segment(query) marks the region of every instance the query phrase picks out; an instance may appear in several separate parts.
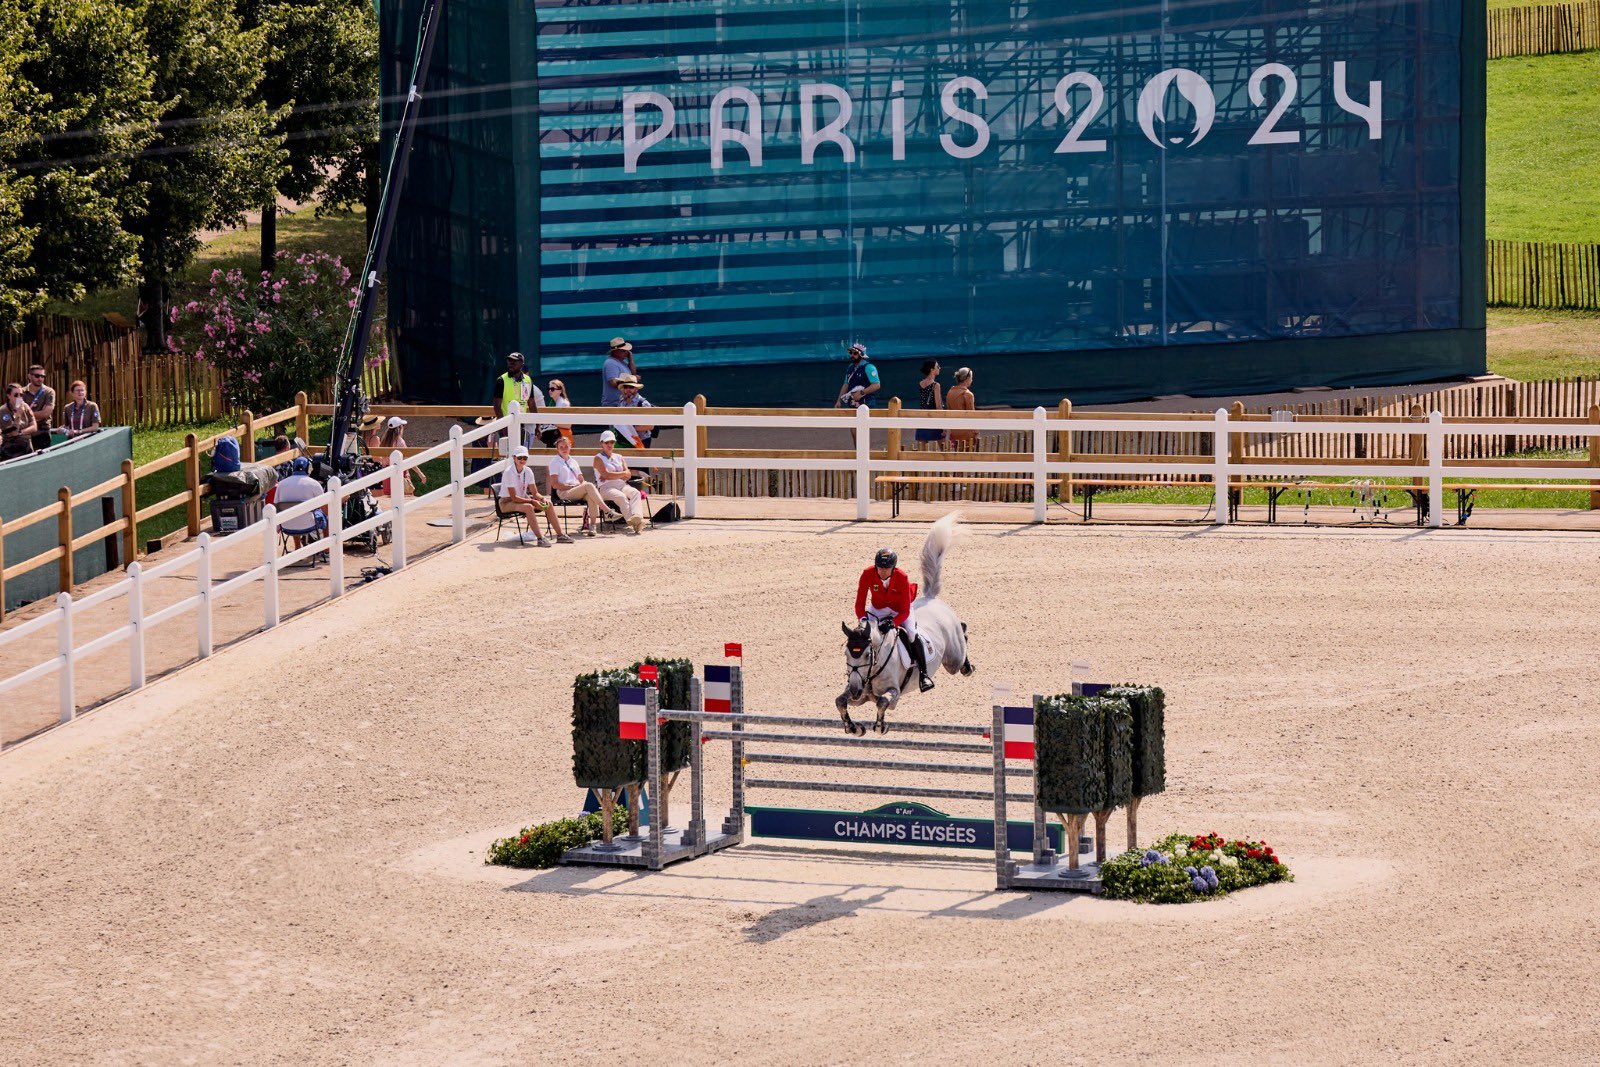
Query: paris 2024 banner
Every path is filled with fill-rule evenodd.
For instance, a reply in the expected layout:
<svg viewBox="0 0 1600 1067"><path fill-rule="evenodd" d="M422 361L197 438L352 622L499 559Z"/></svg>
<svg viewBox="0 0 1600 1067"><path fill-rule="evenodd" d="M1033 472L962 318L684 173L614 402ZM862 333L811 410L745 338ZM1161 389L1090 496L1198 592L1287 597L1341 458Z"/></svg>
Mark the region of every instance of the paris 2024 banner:
<svg viewBox="0 0 1600 1067"><path fill-rule="evenodd" d="M541 358L546 371L593 368L596 340L624 327L639 348L674 366L838 359L845 339L867 340L875 357L1119 349L1447 330L1462 325L1462 93L1460 0L1385 2L929 3L726 0L599 3L538 2Z"/></svg>

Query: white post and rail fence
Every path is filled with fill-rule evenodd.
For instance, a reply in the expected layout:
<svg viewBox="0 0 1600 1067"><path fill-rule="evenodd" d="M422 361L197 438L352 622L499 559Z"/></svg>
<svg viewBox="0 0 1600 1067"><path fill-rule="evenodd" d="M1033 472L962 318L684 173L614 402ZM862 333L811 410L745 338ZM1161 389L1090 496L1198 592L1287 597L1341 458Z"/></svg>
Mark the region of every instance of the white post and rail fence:
<svg viewBox="0 0 1600 1067"><path fill-rule="evenodd" d="M705 473L730 470L832 470L853 476L856 517L869 519L877 479L922 475L955 481L997 471L1028 487L1034 521L1044 522L1052 498L1069 499L1072 486L1093 483L1210 484L1212 523L1228 524L1234 495L1260 481L1295 476L1411 480L1400 489L1412 493L1429 526L1440 526L1446 479L1582 480L1575 490L1600 481L1600 419L1561 423L1559 433L1590 441L1585 459L1446 460L1449 438L1458 435L1534 435L1552 431L1549 420L1448 420L1437 411L1423 419L1341 418L1279 420L1218 410L1211 416L1096 414L1087 420L1062 408L1021 413L895 412L892 429L1001 430L1024 434L1032 447L1020 453L873 451L869 431L885 429L885 412L708 412L692 401L679 409L649 408L652 424L683 428L683 448L628 451L631 466L673 468L681 476L684 517L696 517ZM388 466L344 484L335 478L318 498L280 510L269 507L260 521L221 538L199 532L193 548L153 566L130 562L122 579L81 599L62 592L52 609L0 633L0 672L17 666L7 650L34 633L55 629L56 655L0 678L0 694L57 674L61 722L77 715L75 665L126 641L129 687L137 691L147 680L148 631L184 615L195 615L198 657L212 655L212 603L223 594L259 581L263 588L262 627L270 628L282 621L277 578L282 570L325 551L328 555L328 597L344 595L344 544L386 526L390 531L393 570L407 566L406 514L449 500L452 544L467 537L465 498L469 488L497 477L508 462L489 439L521 440L525 424L593 424L617 409L561 408L525 414L513 409L509 414L471 431L453 426L448 440L432 447L391 452ZM1414 444L1407 459L1340 459L1248 456L1242 442L1258 435L1408 435ZM711 430L854 428L853 450L709 450ZM1093 432L1171 432L1210 438L1205 453L1175 455L1076 454L1070 448L1071 434ZM83 644L75 643L74 622L85 610L119 600L125 602L128 622ZM146 615L144 590L152 579L195 567L194 593ZM326 537L286 552L279 534L284 525L325 507L328 519ZM389 494L373 516L348 526L342 521L345 500L388 481ZM239 546L256 546L261 563L221 581L214 580L213 556ZM449 479L433 490L408 498L404 491L410 470L448 458ZM488 464L468 474L468 457L490 459Z"/></svg>

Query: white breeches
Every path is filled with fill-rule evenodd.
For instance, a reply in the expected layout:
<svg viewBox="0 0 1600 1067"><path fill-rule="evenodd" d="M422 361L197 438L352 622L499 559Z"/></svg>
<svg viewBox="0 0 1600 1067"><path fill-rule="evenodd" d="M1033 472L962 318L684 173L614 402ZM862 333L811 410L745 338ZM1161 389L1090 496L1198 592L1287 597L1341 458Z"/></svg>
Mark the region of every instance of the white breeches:
<svg viewBox="0 0 1600 1067"><path fill-rule="evenodd" d="M893 608L879 608L869 603L866 608L867 616L875 620L892 619L896 613ZM916 621L916 614L913 609L908 615L903 627L909 637L914 640L917 636Z"/></svg>
<svg viewBox="0 0 1600 1067"><path fill-rule="evenodd" d="M623 480L611 480L599 484L598 489L600 496L611 503L628 519L645 517L642 496L638 490Z"/></svg>

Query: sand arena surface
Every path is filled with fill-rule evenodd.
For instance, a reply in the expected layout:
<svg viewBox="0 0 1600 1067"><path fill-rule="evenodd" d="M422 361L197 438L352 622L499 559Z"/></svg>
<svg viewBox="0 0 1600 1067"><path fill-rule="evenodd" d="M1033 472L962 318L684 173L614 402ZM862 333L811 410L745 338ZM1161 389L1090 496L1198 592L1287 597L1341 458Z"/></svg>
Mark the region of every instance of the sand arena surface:
<svg viewBox="0 0 1600 1067"><path fill-rule="evenodd" d="M481 850L496 833L573 811L568 715L573 674L649 652L716 658L725 639L745 642L750 710L828 713L842 678L838 633L861 561L884 540L913 555L925 525L702 522L550 551L467 545L231 650L0 758L0 1060L7 1062L677 1062L1283 1060L1592 1062L1599 1037L1594 776L1600 750L1594 659L1600 624L1592 593L1600 540L1555 534L972 527L947 558L947 596L971 626L976 676L906 700L903 718L986 722L990 681L1055 692L1072 657L1091 660L1095 675L1158 682L1169 691L1169 792L1144 804L1140 828L1151 838L1178 829L1265 837L1297 871L1300 880L1182 909L995 891L986 853L807 847L769 840L650 875L587 868L523 873L482 866ZM751 801L860 809L874 798L759 794ZM724 799L725 748L711 746L709 809Z"/></svg>

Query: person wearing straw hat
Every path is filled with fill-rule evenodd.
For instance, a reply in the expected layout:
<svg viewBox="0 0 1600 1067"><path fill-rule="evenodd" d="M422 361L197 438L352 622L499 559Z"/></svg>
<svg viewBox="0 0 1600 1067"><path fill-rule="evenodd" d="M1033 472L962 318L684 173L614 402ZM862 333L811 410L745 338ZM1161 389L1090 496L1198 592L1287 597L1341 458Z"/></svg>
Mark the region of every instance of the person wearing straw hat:
<svg viewBox="0 0 1600 1067"><path fill-rule="evenodd" d="M638 375L633 353L633 346L625 338L618 336L611 340L609 354L603 365L601 375L602 381L601 406L619 406L623 400L619 386L621 378L626 375Z"/></svg>
<svg viewBox="0 0 1600 1067"><path fill-rule="evenodd" d="M361 444L369 455L376 455L380 448L380 437L384 424L384 419L381 415L370 413L361 417L358 423L358 432Z"/></svg>
<svg viewBox="0 0 1600 1067"><path fill-rule="evenodd" d="M619 378L617 384L622 397L621 407L631 407L648 408L652 406L642 395L642 382L636 375L626 374ZM618 423L613 427L621 439L627 441L632 447L641 448L648 447L655 436L655 427L651 425L639 425L628 423Z"/></svg>
<svg viewBox="0 0 1600 1067"><path fill-rule="evenodd" d="M628 482L634 476L625 459L615 452L616 434L609 429L600 434L601 451L594 456L594 473L600 496L614 506L624 517L632 534L638 535L643 526L645 511L642 493Z"/></svg>

